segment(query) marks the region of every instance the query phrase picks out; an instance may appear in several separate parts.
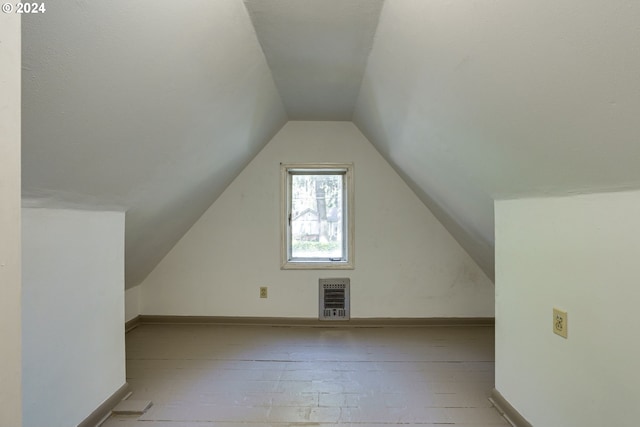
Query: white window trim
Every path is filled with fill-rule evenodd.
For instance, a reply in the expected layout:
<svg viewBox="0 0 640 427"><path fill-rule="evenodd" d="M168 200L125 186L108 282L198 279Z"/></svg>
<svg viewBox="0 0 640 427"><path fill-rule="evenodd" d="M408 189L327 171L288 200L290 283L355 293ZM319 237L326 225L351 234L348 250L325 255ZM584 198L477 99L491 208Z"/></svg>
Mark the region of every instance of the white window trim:
<svg viewBox="0 0 640 427"><path fill-rule="evenodd" d="M355 226L354 220L355 216L354 173L354 163L281 163L281 269L322 270L333 270L354 269L354 246L355 240L354 236ZM288 220L291 203L290 199L289 182L289 171L297 169L345 170L345 183L346 195L345 199L347 215L345 229L347 233L346 246L347 259L342 261L293 261L289 259L289 251L290 225Z"/></svg>

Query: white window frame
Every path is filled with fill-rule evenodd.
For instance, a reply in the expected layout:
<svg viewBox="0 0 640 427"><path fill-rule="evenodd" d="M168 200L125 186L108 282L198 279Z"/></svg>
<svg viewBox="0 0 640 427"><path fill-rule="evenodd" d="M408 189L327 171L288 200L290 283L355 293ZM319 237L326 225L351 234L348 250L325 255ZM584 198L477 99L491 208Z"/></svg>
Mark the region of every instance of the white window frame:
<svg viewBox="0 0 640 427"><path fill-rule="evenodd" d="M343 269L354 269L354 217L355 198L354 193L354 163L281 163L281 269L316 269L320 270ZM291 199L291 176L299 172L309 173L314 171L319 173L334 172L344 174L343 191L343 259L339 260L317 259L319 260L305 259L298 260L291 257L291 224L290 217L292 200Z"/></svg>

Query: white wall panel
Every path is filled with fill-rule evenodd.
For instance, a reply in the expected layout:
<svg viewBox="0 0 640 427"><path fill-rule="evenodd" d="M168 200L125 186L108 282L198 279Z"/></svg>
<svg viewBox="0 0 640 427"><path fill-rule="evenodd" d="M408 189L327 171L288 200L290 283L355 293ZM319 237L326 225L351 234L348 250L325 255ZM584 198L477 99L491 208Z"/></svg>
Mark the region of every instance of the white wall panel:
<svg viewBox="0 0 640 427"><path fill-rule="evenodd" d="M637 403L640 372L637 367L640 356L640 344L636 338L640 326L637 305L640 300L640 262L640 191L584 195L571 197L496 201L496 387L511 404L536 427L599 427L607 425L635 427L640 416L640 408ZM568 340L552 333L552 312L553 306L568 311Z"/></svg>
<svg viewBox="0 0 640 427"><path fill-rule="evenodd" d="M493 284L351 122L289 122L227 189L163 260L142 285L142 314L239 316L318 317L318 279L324 277L351 277L351 317L468 317L493 315ZM355 269L339 271L280 271L280 162L353 162L355 170ZM269 286L269 298L259 299L259 286Z"/></svg>
<svg viewBox="0 0 640 427"><path fill-rule="evenodd" d="M77 425L125 383L124 312L124 213L25 208L22 215L23 253L23 299L22 304L23 338L23 427L67 427Z"/></svg>
<svg viewBox="0 0 640 427"><path fill-rule="evenodd" d="M0 216L0 381L0 425L21 427L21 279L20 206L21 156L21 80L20 76L21 56L21 21L19 15L0 13Z"/></svg>

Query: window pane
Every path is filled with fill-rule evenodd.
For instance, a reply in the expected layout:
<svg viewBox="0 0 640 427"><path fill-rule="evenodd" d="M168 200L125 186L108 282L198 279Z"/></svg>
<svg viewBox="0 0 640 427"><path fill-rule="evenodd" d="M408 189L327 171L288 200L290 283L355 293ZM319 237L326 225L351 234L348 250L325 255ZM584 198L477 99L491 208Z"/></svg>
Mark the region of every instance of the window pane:
<svg viewBox="0 0 640 427"><path fill-rule="evenodd" d="M306 258L343 259L343 174L292 174L291 201L291 258Z"/></svg>

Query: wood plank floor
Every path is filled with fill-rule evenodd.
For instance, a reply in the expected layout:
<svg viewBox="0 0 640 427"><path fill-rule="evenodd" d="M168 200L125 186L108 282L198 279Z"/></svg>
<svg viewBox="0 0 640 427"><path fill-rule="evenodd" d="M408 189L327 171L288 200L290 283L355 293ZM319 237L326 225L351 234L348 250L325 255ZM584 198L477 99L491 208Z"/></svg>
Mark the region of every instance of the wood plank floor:
<svg viewBox="0 0 640 427"><path fill-rule="evenodd" d="M345 426L386 426L398 424L421 426L447 425L480 427L509 425L487 399L494 385L494 327L426 327L348 328L188 325L143 325L127 334L127 379L134 393L129 399L152 400L154 405L142 416L111 416L102 427L182 427Z"/></svg>

